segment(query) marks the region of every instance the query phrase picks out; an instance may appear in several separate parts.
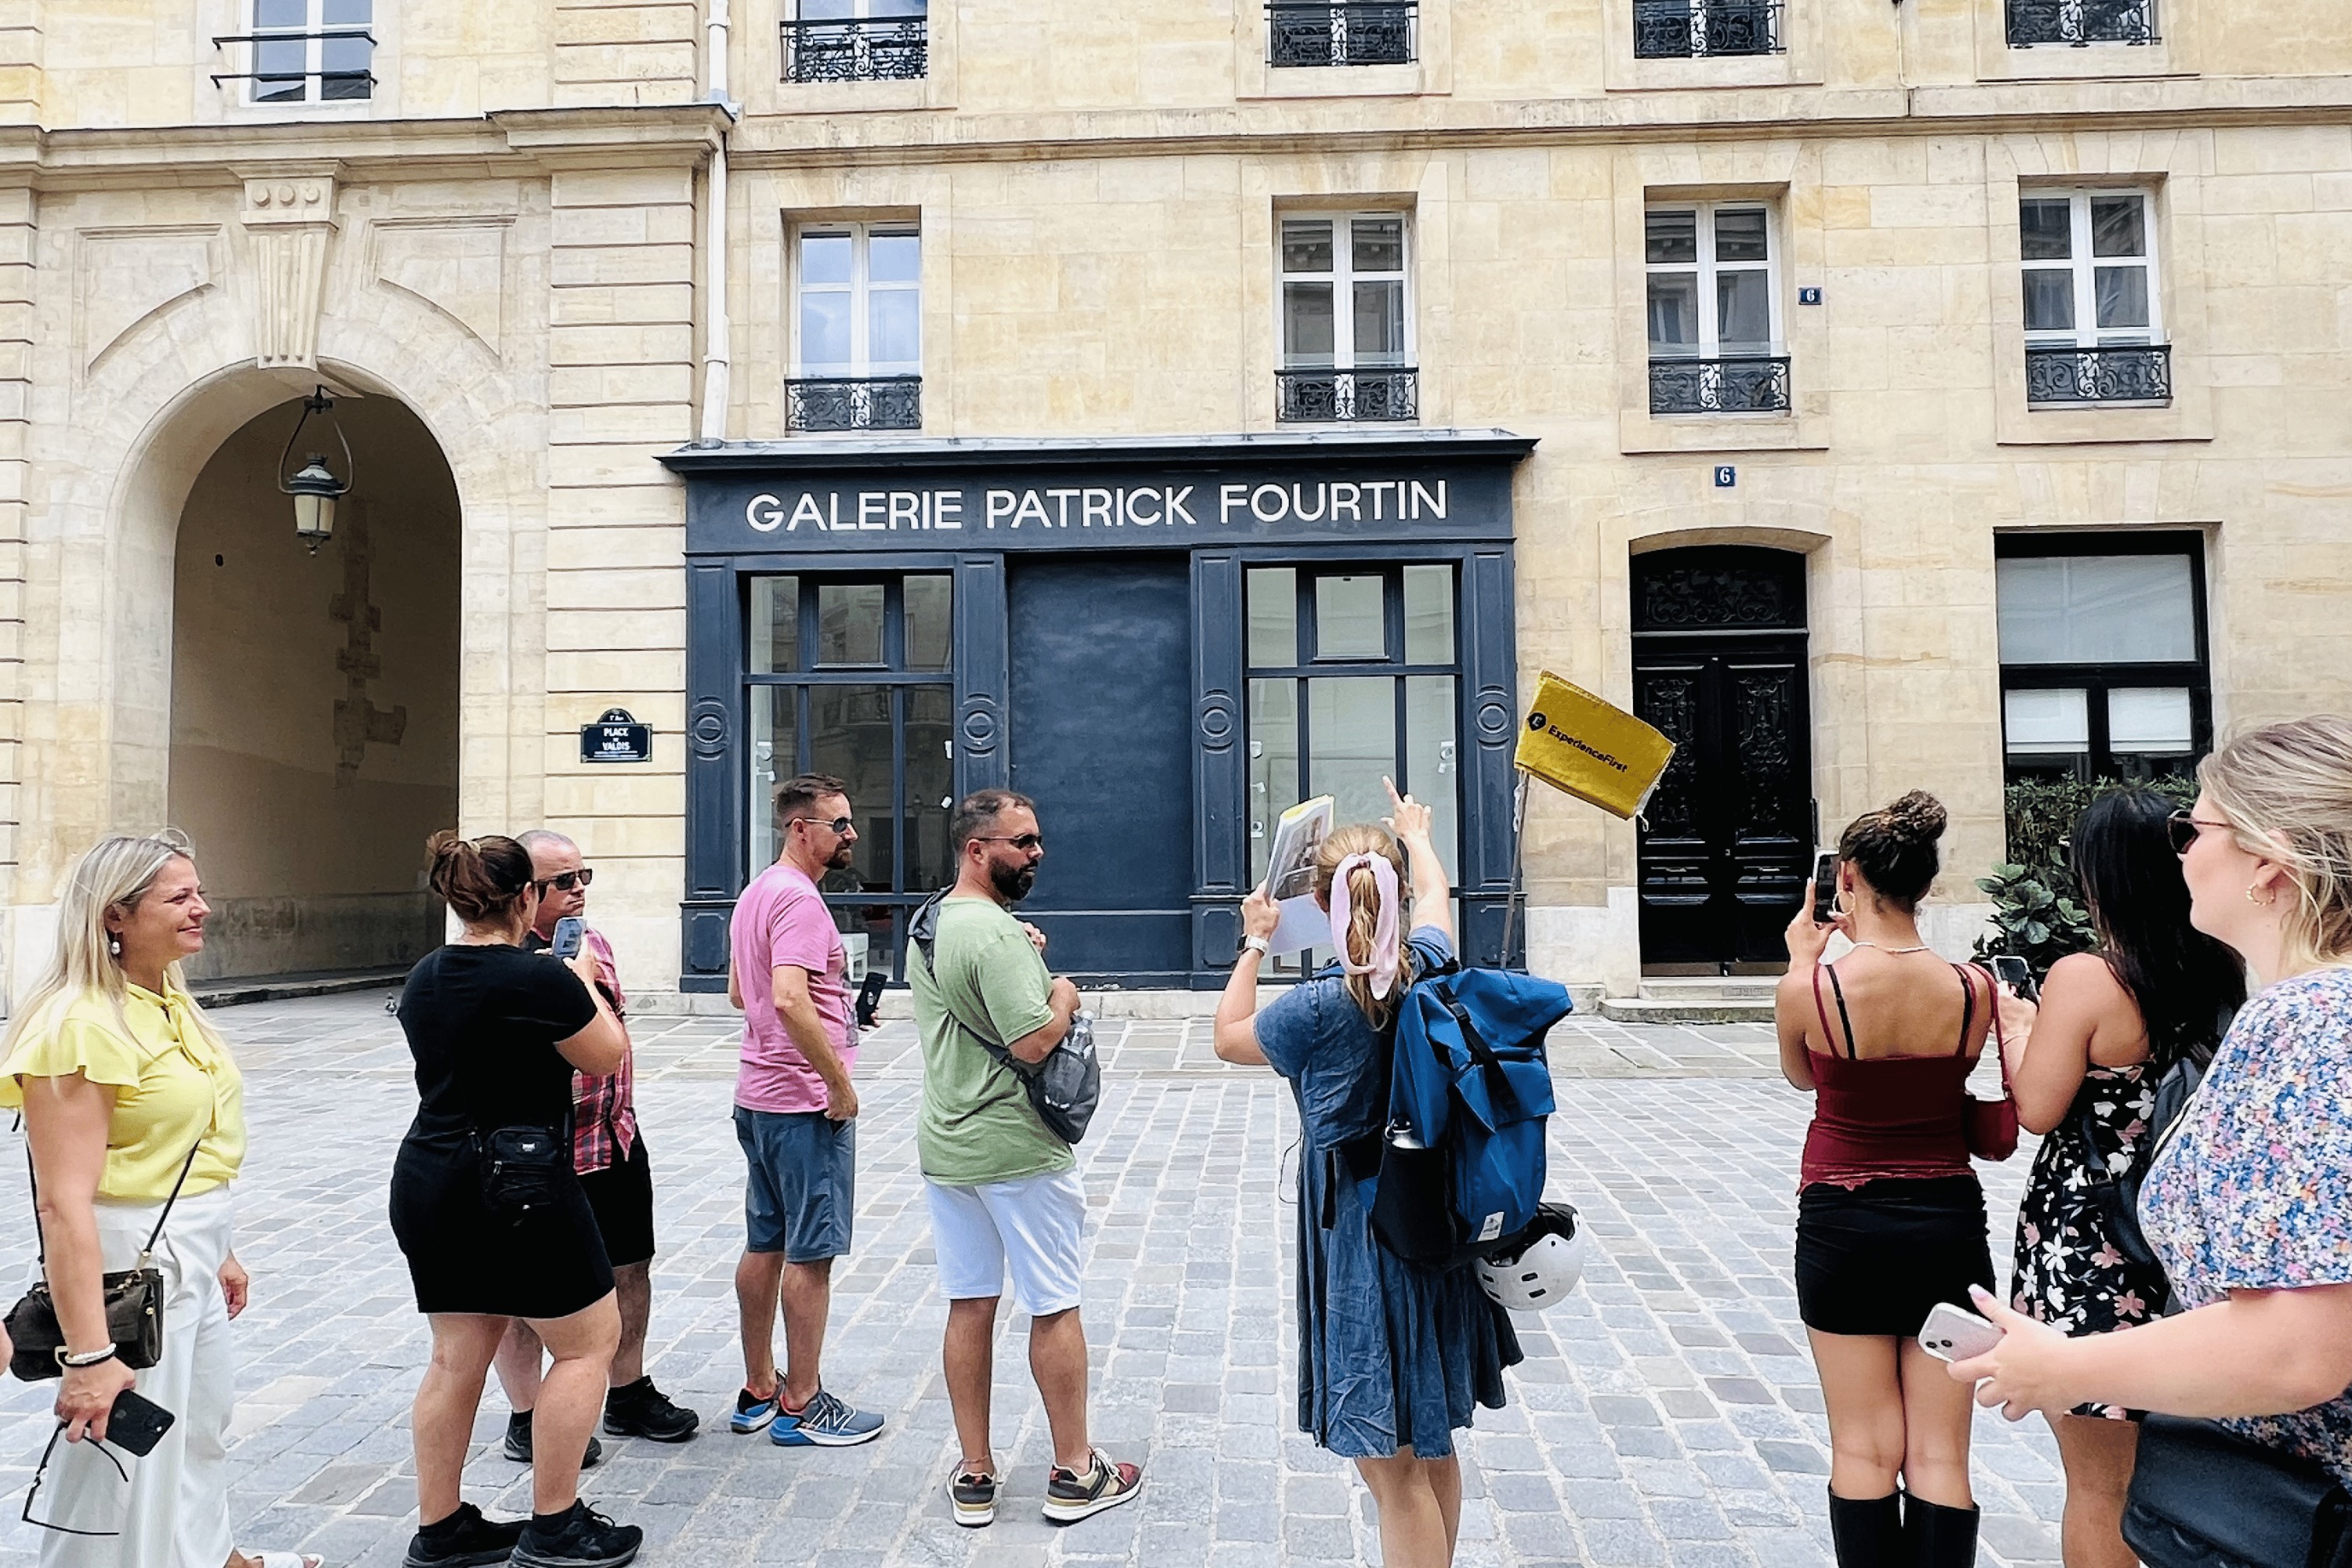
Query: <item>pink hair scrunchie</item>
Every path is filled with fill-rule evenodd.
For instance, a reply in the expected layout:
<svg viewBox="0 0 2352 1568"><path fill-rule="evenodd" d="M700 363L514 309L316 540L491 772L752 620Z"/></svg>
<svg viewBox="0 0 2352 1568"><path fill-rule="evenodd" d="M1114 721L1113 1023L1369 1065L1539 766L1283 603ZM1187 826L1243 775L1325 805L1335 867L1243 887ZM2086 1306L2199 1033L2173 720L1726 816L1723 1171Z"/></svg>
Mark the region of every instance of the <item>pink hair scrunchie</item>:
<svg viewBox="0 0 2352 1568"><path fill-rule="evenodd" d="M1400 968L1398 876L1394 867L1385 856L1366 852L1351 856L1341 863L1334 875L1329 909L1333 943L1345 973L1370 975L1372 997L1384 1000L1395 986ZM1359 965L1350 956L1349 943L1351 917L1349 881L1355 868L1369 866L1373 871L1379 897L1379 912L1370 961Z"/></svg>

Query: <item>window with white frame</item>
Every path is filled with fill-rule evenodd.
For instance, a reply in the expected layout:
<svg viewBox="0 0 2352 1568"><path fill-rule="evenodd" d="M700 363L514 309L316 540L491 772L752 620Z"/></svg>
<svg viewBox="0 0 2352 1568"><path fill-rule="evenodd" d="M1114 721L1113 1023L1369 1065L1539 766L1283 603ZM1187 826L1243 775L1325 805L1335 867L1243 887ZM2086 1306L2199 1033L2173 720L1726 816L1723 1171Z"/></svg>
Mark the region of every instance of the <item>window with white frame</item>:
<svg viewBox="0 0 2352 1568"><path fill-rule="evenodd" d="M1279 310L1282 354L1278 414L1283 420L1410 419L1417 415L1407 216L1387 213L1286 215L1279 219Z"/></svg>
<svg viewBox="0 0 2352 1568"><path fill-rule="evenodd" d="M795 429L914 428L919 426L920 325L920 238L918 226L904 222L804 225L795 236L796 335L794 347L797 374L789 384L791 425Z"/></svg>
<svg viewBox="0 0 2352 1568"><path fill-rule="evenodd" d="M257 104L362 102L371 100L375 80L370 68L374 43L371 31L373 0L253 0L251 33L244 37L215 39L220 46L241 45L246 51L248 101Z"/></svg>
<svg viewBox="0 0 2352 1568"><path fill-rule="evenodd" d="M1788 362L1781 351L1780 289L1772 210L1767 204L1750 201L1652 205L1645 214L1646 317L1653 413L1773 412L1790 407Z"/></svg>
<svg viewBox="0 0 2352 1568"><path fill-rule="evenodd" d="M2201 540L2189 532L2151 534L2004 536L1996 542L1996 597L2008 777L2136 780L2189 773L2210 742L2211 702L2202 605Z"/></svg>
<svg viewBox="0 0 2352 1568"><path fill-rule="evenodd" d="M2168 361L2162 328L2152 206L2147 192L2137 190L2029 191L2021 195L2019 224L2029 402L2159 402L2169 396Z"/></svg>

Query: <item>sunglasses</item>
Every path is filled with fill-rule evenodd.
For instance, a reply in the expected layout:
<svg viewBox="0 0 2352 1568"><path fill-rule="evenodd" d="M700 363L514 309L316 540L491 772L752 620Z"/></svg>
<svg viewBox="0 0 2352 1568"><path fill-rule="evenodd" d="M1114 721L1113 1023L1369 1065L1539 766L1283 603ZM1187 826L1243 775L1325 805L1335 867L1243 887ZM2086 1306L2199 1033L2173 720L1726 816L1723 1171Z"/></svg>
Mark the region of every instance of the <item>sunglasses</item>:
<svg viewBox="0 0 2352 1568"><path fill-rule="evenodd" d="M53 1454L67 1430L67 1423L59 1421L42 1453L30 1486L26 1495L21 1514L23 1522L60 1534L95 1538L119 1537L122 1531L82 1530L34 1517L35 1500L41 1491ZM105 1458L127 1487L130 1479L127 1468L105 1442L94 1437L85 1437L82 1446Z"/></svg>
<svg viewBox="0 0 2352 1568"><path fill-rule="evenodd" d="M593 875L593 868L583 868L576 871L563 873L549 879L539 879L539 886L543 889L551 889L568 892L577 889L584 889L592 883Z"/></svg>
<svg viewBox="0 0 2352 1568"><path fill-rule="evenodd" d="M809 816L796 816L786 820L790 822L797 822L829 827L835 835L845 835L851 831L854 826L854 817L845 816L830 820Z"/></svg>
<svg viewBox="0 0 2352 1568"><path fill-rule="evenodd" d="M2228 823L2195 818L2190 812L2184 810L2171 815L2167 820L2167 830L2171 847L2177 856L2185 857L2197 841L2203 830L2210 828L2227 829L2231 826Z"/></svg>
<svg viewBox="0 0 2352 1568"><path fill-rule="evenodd" d="M982 842L1003 842L1012 845L1015 849L1025 853L1043 849L1045 843L1041 833L1026 833L1013 836L974 836Z"/></svg>

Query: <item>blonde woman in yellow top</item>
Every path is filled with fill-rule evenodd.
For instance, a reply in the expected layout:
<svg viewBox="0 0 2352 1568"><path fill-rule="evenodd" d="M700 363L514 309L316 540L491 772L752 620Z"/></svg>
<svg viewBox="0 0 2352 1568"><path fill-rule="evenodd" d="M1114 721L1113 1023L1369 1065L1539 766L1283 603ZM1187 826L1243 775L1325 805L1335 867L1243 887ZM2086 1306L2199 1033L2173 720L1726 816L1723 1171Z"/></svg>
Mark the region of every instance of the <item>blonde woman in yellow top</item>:
<svg viewBox="0 0 2352 1568"><path fill-rule="evenodd" d="M75 863L60 902L57 959L0 1039L0 1107L22 1107L36 1176L47 1272L68 1347L55 1409L68 1443L54 1455L35 1516L57 1527L41 1535L41 1568L318 1568L318 1561L281 1552L250 1557L232 1546L225 1441L233 1409L235 1368L228 1321L246 1306L249 1280L232 1249L230 1187L247 1150L241 1079L227 1049L183 985L181 962L202 950L207 908L187 841L168 830L163 836L105 837ZM131 1268L185 1168L186 1177L151 1259L165 1281L163 1356L156 1367L136 1373L113 1356L102 1303L101 1274ZM162 1442L143 1459L94 1451L117 1395L132 1387L176 1417Z"/></svg>

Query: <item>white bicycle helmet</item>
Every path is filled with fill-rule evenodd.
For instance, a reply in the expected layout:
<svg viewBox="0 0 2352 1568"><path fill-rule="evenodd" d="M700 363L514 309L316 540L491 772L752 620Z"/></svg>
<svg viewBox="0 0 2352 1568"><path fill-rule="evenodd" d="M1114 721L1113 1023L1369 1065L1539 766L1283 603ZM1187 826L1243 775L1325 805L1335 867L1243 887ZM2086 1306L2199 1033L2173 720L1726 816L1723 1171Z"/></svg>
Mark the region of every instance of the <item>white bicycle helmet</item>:
<svg viewBox="0 0 2352 1568"><path fill-rule="evenodd" d="M1568 1296L1581 1278L1586 1240L1574 1207L1564 1204L1541 1204L1537 1218L1522 1233L1523 1242L1514 1250L1479 1261L1475 1267L1480 1286L1490 1299L1509 1310L1534 1311L1548 1308Z"/></svg>

